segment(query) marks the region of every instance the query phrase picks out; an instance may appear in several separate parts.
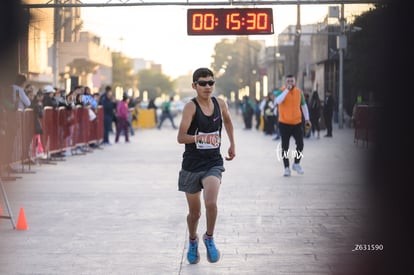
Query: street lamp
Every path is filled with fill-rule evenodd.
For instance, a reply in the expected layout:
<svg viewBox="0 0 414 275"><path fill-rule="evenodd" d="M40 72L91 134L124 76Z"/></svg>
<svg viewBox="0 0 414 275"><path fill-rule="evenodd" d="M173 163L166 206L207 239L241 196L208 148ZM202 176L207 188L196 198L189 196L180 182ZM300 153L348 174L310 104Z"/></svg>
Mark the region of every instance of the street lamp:
<svg viewBox="0 0 414 275"><path fill-rule="evenodd" d="M341 130L343 127L343 60L344 50L346 47L347 42L345 34L345 28L344 9L344 5L342 2L341 7L340 29L340 34L337 38L337 45L339 52L339 79L338 112L338 126Z"/></svg>

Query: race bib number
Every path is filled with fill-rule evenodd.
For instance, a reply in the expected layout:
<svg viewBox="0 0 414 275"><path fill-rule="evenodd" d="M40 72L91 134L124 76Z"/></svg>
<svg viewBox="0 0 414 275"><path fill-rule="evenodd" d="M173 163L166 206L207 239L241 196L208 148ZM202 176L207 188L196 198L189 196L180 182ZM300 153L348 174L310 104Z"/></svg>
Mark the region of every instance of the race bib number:
<svg viewBox="0 0 414 275"><path fill-rule="evenodd" d="M214 149L219 148L220 144L220 138L219 131L214 131L216 132L207 133L199 132L197 135L196 148L199 149L203 150L204 149Z"/></svg>

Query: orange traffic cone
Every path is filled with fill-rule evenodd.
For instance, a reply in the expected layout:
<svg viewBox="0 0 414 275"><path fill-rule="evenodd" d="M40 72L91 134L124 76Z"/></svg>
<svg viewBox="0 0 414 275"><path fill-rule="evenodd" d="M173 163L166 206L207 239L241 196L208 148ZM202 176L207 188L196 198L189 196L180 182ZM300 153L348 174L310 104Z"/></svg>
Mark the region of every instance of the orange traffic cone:
<svg viewBox="0 0 414 275"><path fill-rule="evenodd" d="M24 210L25 209L21 208L20 209L17 225L16 226L16 230L27 230L28 228L28 227L25 216Z"/></svg>
<svg viewBox="0 0 414 275"><path fill-rule="evenodd" d="M0 217L2 214L2 209L0 205Z"/></svg>

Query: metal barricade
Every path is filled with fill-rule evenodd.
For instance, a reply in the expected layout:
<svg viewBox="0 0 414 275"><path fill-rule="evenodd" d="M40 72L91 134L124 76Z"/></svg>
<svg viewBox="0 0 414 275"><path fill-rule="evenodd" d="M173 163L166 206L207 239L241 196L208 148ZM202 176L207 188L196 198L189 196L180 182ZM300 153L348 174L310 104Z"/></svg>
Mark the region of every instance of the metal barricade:
<svg viewBox="0 0 414 275"><path fill-rule="evenodd" d="M72 149L75 145L76 122L76 109L72 108L68 109L69 108L65 109L65 117L66 115L65 121L66 123L64 129L65 145L65 149Z"/></svg>
<svg viewBox="0 0 414 275"><path fill-rule="evenodd" d="M68 132L67 123L67 116L66 107L62 106L57 109L57 118L58 138L58 142L57 140L59 151L61 151L61 152L66 149L66 138L69 131Z"/></svg>
<svg viewBox="0 0 414 275"><path fill-rule="evenodd" d="M367 129L369 128L367 127L368 121L368 106L366 105L360 105L356 107L354 125L355 129L354 136L354 143L358 143L358 141L362 140L362 144L366 143L368 139Z"/></svg>
<svg viewBox="0 0 414 275"><path fill-rule="evenodd" d="M48 155L50 154L53 147L51 147L51 143L55 143L51 140L53 135L52 134L54 130L53 117L53 113L54 111L52 107L48 106L44 107L44 114L42 122L43 135L42 133L41 140L43 145L46 153Z"/></svg>
<svg viewBox="0 0 414 275"><path fill-rule="evenodd" d="M83 121L83 126L85 129L85 140L86 144L95 143L96 141L96 115L95 113L90 106L84 106L85 111L86 113L87 119Z"/></svg>
<svg viewBox="0 0 414 275"><path fill-rule="evenodd" d="M361 104L356 107L354 118L354 126L355 130L354 135L354 143L358 144L358 141L362 141L362 144L368 146L369 141L372 143L376 141L377 129L378 117L380 110L380 106L371 105L373 106L367 105L363 105Z"/></svg>
<svg viewBox="0 0 414 275"><path fill-rule="evenodd" d="M60 151L59 140L59 128L58 113L56 109L53 109L51 113L51 127L52 127L50 143L51 147L51 150L49 150L53 153L59 152Z"/></svg>
<svg viewBox="0 0 414 275"><path fill-rule="evenodd" d="M95 119L89 122L90 129L89 130L89 140L88 142L92 144L97 144L98 142L98 125L98 121L96 117Z"/></svg>
<svg viewBox="0 0 414 275"><path fill-rule="evenodd" d="M22 171L24 171L24 165L28 165L29 169L29 171L32 163L32 161L35 157L33 154L33 150L32 143L35 132L35 117L34 110L30 108L28 108L24 110L22 120L22 154L21 158L22 166Z"/></svg>
<svg viewBox="0 0 414 275"><path fill-rule="evenodd" d="M80 122L80 126L82 129L82 134L80 138L82 146L83 145L87 145L88 141L89 133L89 127L88 108L86 107L82 107L80 113L81 113Z"/></svg>
<svg viewBox="0 0 414 275"><path fill-rule="evenodd" d="M22 141L22 131L23 111L20 110L16 111L11 111L7 112L7 129L6 133L7 147L8 152L7 153L9 157L8 164L17 163L21 160L23 148L22 147L23 142Z"/></svg>
<svg viewBox="0 0 414 275"><path fill-rule="evenodd" d="M13 132L16 127L13 127L8 119L12 116L15 116L15 112L9 112L5 110L1 109L0 112L0 167L1 171L0 178L0 188L2 200L4 202L8 214L4 215L0 212L0 219L10 219L13 229L15 229L15 223L13 217L12 211L9 203L7 194L3 184L3 180L7 180L11 177L8 175L3 174L3 169L7 170L9 164L10 164L12 152L12 145L13 139L9 139L14 135L9 133L11 128Z"/></svg>
<svg viewBox="0 0 414 275"><path fill-rule="evenodd" d="M8 148L7 132L8 128L7 117L7 113L5 110L1 109L0 110L0 160L0 167L3 167L7 165L9 160L9 156L10 148Z"/></svg>
<svg viewBox="0 0 414 275"><path fill-rule="evenodd" d="M97 111L97 137L99 145L103 140L104 132L104 113L103 108L102 106L98 106Z"/></svg>
<svg viewBox="0 0 414 275"><path fill-rule="evenodd" d="M74 145L77 146L83 145L83 139L82 141L83 134L83 130L81 126L82 124L82 111L83 107L81 105L77 105L75 108L75 115L76 119L75 128L75 132Z"/></svg>
<svg viewBox="0 0 414 275"><path fill-rule="evenodd" d="M96 118L90 121L89 122L90 129L89 134L90 132L89 139L89 144L93 144L97 147L99 147L99 146L103 140L103 129L104 125L103 118L103 110L102 106L98 106L95 110L94 113L95 111Z"/></svg>

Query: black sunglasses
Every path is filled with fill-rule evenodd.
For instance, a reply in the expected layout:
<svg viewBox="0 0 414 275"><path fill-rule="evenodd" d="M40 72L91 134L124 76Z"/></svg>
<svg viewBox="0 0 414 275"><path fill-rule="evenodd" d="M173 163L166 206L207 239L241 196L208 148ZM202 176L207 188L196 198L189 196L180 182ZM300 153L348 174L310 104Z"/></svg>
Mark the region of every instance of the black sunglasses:
<svg viewBox="0 0 414 275"><path fill-rule="evenodd" d="M213 80L206 81L200 80L201 81L197 81L194 83L200 85L198 86L203 86L203 87L207 85L208 84L209 86L213 86L215 83L215 81Z"/></svg>

